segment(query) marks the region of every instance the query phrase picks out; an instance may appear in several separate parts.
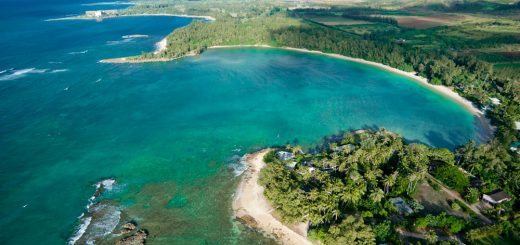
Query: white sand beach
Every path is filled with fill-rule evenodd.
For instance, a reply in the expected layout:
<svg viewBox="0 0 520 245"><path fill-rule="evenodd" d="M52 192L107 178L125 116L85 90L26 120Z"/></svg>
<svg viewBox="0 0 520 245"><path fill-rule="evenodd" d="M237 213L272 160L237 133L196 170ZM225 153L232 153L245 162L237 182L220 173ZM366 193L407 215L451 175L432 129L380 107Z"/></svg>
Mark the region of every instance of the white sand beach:
<svg viewBox="0 0 520 245"><path fill-rule="evenodd" d="M235 198L233 202L233 207L234 213L237 219L244 221L252 228L257 229L265 233L285 245L313 245L304 235L291 229L287 226L283 224L272 215L273 209L263 194L264 190L263 186L259 185L258 182L260 171L265 165L263 158L271 149L265 149L255 153L246 155L247 170L242 175L242 179L235 194Z"/></svg>
<svg viewBox="0 0 520 245"><path fill-rule="evenodd" d="M184 15L186 14L148 14L145 13L141 14L125 14L111 15L99 17L94 17L83 15L74 16L58 18L48 19L44 21L52 21L73 20L99 20L113 18L131 17L138 16L162 16L179 17L190 18L203 19L209 21L214 21L215 19L214 17L210 16Z"/></svg>
<svg viewBox="0 0 520 245"><path fill-rule="evenodd" d="M162 40L155 44L156 50L155 49L154 54L158 54L162 51L166 50L167 46L167 37L163 38Z"/></svg>

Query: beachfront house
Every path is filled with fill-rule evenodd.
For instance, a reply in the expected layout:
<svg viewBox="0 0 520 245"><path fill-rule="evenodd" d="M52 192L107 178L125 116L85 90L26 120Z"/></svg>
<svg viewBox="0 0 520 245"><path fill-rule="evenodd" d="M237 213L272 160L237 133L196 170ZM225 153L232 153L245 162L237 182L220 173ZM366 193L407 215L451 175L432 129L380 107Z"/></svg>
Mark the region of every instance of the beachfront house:
<svg viewBox="0 0 520 245"><path fill-rule="evenodd" d="M501 104L501 103L500 99L499 99L495 97L491 97L489 98L492 104L496 106Z"/></svg>
<svg viewBox="0 0 520 245"><path fill-rule="evenodd" d="M95 18L101 18L105 16L113 15L117 14L117 10L98 10L94 11L85 11L85 15L88 17Z"/></svg>
<svg viewBox="0 0 520 245"><path fill-rule="evenodd" d="M492 205L494 205L509 201L511 198L507 193L500 189L497 189L489 193L484 194L482 199L488 203Z"/></svg>
<svg viewBox="0 0 520 245"><path fill-rule="evenodd" d="M295 155L293 153L285 151L278 151L277 154L278 159L284 161L290 160L295 158Z"/></svg>
<svg viewBox="0 0 520 245"><path fill-rule="evenodd" d="M513 142L510 148L511 151L520 154L520 141L515 141L517 142Z"/></svg>

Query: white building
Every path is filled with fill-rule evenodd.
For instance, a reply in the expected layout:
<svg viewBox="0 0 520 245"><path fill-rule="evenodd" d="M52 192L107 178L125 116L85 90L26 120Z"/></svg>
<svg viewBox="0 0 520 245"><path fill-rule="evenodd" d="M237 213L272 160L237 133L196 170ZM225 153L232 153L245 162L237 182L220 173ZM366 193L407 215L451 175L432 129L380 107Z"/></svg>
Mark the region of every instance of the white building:
<svg viewBox="0 0 520 245"><path fill-rule="evenodd" d="M510 196L505 192L499 189L496 190L491 192L483 195L483 200L489 203L494 205L511 200Z"/></svg>
<svg viewBox="0 0 520 245"><path fill-rule="evenodd" d="M283 161L290 160L294 158L296 156L293 153L285 151L281 151L277 152L277 154L278 159L279 159Z"/></svg>
<svg viewBox="0 0 520 245"><path fill-rule="evenodd" d="M491 97L489 98L493 105L500 105L501 103L500 99L499 99L495 97Z"/></svg>

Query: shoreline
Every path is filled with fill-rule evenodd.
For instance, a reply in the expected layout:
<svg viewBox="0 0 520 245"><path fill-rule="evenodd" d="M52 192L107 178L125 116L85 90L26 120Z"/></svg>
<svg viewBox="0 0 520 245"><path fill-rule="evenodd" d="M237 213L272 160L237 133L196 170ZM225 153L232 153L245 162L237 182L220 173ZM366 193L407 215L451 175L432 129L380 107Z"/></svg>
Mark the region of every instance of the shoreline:
<svg viewBox="0 0 520 245"><path fill-rule="evenodd" d="M267 45L220 45L208 47L208 49L237 48L253 47L260 48L271 48L291 51L323 55L340 59L351 61L358 63L365 64L383 69L383 70L387 71L409 78L430 89L442 95L451 99L464 107L475 116L480 117L484 116L484 113L477 108L473 103L460 95L454 91L450 88L442 85L436 85L430 84L426 78L418 75L414 72L406 72L389 66L384 64L366 60L359 58L355 58L338 54L332 53L325 53L321 51L310 50L306 49L289 47L275 47Z"/></svg>
<svg viewBox="0 0 520 245"><path fill-rule="evenodd" d="M254 153L244 155L247 166L247 170L242 174L240 183L235 193L232 206L235 218L246 225L250 227L261 231L285 245L313 245L305 236L291 229L282 223L271 214L273 209L263 194L264 187L258 184L259 175L261 170L265 165L263 157L273 149L268 148ZM304 232L306 233L306 228Z"/></svg>
<svg viewBox="0 0 520 245"><path fill-rule="evenodd" d="M494 134L494 130L488 119L486 118L484 113L477 108L473 103L450 88L442 85L434 85L429 83L427 78L419 76L414 72L406 72L389 66L384 64L366 60L359 58L355 58L339 54L327 53L320 51L289 47L278 47L262 44L256 44L252 45L218 45L207 47L207 49L243 48L264 48L286 50L290 51L314 54L322 55L330 57L354 62L369 65L410 79L438 94L459 104L479 120L479 125L486 125L485 130L486 139ZM190 56L194 56L194 54L188 54L183 56L174 58L156 58L141 60L126 60L125 58L107 59L99 61L102 63L137 63L160 62L166 62Z"/></svg>
<svg viewBox="0 0 520 245"><path fill-rule="evenodd" d="M156 50L155 48L154 54L158 54L162 51L166 50L167 48L167 36L165 37L155 44Z"/></svg>
<svg viewBox="0 0 520 245"><path fill-rule="evenodd" d="M74 20L99 20L115 18L128 17L132 17L137 16L135 17L150 16L166 16L173 17L190 18L203 19L209 21L213 21L217 20L214 17L210 16L184 15L186 14L120 14L122 15L105 16L97 18L95 17L90 17L83 15L67 17L59 18L48 19L44 21L53 21Z"/></svg>

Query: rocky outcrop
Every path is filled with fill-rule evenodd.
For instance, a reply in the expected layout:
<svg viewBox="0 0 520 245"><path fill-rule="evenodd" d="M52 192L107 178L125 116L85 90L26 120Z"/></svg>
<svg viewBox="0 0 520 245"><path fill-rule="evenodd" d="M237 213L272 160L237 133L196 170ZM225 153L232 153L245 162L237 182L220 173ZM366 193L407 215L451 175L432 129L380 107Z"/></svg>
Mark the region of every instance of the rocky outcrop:
<svg viewBox="0 0 520 245"><path fill-rule="evenodd" d="M126 234L130 233L136 229L136 225L134 223L130 222L127 223L122 226L122 230L121 232L122 234Z"/></svg>
<svg viewBox="0 0 520 245"><path fill-rule="evenodd" d="M133 234L133 235L123 238L116 242L116 245L141 245L145 244L146 238L147 240L148 233L147 231L143 229L140 229Z"/></svg>
<svg viewBox="0 0 520 245"><path fill-rule="evenodd" d="M251 216L246 214L247 215L238 216L237 215L236 220L245 225L253 229L256 229L258 226L258 224L256 220Z"/></svg>

